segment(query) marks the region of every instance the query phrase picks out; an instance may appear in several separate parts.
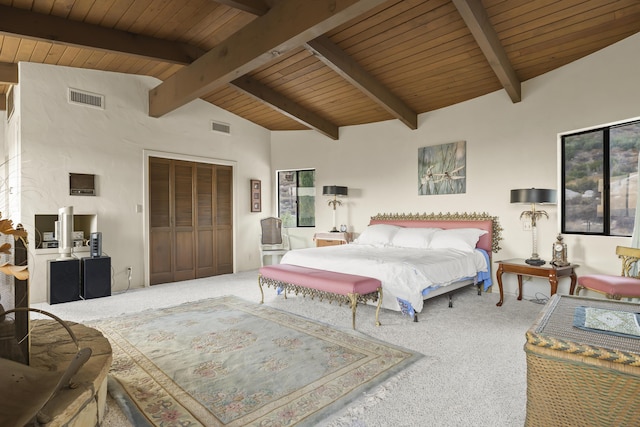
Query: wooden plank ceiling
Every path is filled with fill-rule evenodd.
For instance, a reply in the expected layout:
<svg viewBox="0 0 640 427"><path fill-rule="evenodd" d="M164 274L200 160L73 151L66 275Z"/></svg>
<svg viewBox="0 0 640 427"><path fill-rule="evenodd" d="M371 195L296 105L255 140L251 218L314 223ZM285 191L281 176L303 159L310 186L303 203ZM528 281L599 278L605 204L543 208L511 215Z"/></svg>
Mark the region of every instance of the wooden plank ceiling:
<svg viewBox="0 0 640 427"><path fill-rule="evenodd" d="M6 95L11 85L18 83L17 62L24 61L152 76L162 81L149 92L150 115L160 117L198 97L271 130L313 129L338 140L340 127L396 119L412 129L417 128L417 115L503 89L506 102L526 102L527 94L521 92L521 83L592 53L640 31L640 1L631 0L263 0L0 0L0 108L6 108Z"/></svg>

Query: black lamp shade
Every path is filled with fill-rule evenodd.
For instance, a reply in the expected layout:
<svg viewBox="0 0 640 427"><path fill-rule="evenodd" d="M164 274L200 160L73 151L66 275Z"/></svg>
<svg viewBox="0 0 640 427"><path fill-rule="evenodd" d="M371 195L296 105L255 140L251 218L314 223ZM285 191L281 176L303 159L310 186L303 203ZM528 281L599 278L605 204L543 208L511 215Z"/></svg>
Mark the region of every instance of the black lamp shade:
<svg viewBox="0 0 640 427"><path fill-rule="evenodd" d="M532 188L528 189L517 189L511 190L510 203L556 203L556 190L550 189L541 189Z"/></svg>
<svg viewBox="0 0 640 427"><path fill-rule="evenodd" d="M338 196L347 196L348 192L348 188L343 186L323 186L323 195Z"/></svg>

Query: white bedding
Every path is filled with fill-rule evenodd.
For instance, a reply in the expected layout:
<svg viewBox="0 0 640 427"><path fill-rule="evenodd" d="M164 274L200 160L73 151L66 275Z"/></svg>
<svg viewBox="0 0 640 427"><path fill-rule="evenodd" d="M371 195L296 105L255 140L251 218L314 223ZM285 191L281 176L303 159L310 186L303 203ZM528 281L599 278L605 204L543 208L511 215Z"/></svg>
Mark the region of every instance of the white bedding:
<svg viewBox="0 0 640 427"><path fill-rule="evenodd" d="M376 278L381 281L383 289L383 308L400 311L397 298L408 301L416 312L421 312L423 305L422 290L435 285L446 286L467 277L475 277L478 272L487 271L488 267L485 257L481 251L470 252L453 249L415 249L391 247L380 247L358 244L347 244L294 250L285 254L280 263L298 265L326 270L353 274Z"/></svg>

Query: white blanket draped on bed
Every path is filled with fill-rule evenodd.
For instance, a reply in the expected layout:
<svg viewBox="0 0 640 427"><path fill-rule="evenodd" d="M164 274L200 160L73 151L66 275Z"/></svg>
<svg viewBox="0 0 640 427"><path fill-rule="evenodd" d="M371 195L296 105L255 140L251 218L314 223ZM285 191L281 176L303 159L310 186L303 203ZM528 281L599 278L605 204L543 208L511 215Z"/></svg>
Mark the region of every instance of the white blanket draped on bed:
<svg viewBox="0 0 640 427"><path fill-rule="evenodd" d="M434 285L445 286L464 278L475 277L478 272L489 270L486 259L481 251L467 252L454 249L415 249L348 244L343 245L301 249L287 252L280 263L297 265L376 278L381 281L383 289L383 308L400 311L397 298L410 302L415 312L421 312L423 305L422 290Z"/></svg>

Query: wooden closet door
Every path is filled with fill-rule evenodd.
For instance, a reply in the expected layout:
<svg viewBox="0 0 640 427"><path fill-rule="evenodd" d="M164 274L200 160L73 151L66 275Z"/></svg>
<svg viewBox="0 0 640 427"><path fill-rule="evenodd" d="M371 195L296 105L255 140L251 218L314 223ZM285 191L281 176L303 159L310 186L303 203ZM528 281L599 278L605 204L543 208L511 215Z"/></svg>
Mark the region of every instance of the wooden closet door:
<svg viewBox="0 0 640 427"><path fill-rule="evenodd" d="M150 283L154 284L185 280L233 272L232 167L166 159L150 158Z"/></svg>
<svg viewBox="0 0 640 427"><path fill-rule="evenodd" d="M150 235L150 284L155 284L169 282L173 280L174 261L172 215L172 190L171 186L172 166L171 161L166 159L150 158L149 163Z"/></svg>
<svg viewBox="0 0 640 427"><path fill-rule="evenodd" d="M174 216L175 220L174 231L175 260L174 279L176 281L188 280L196 277L195 272L195 235L194 219L195 211L194 207L195 195L195 186L194 182L195 164L191 162L178 161L174 161Z"/></svg>
<svg viewBox="0 0 640 427"><path fill-rule="evenodd" d="M216 192L215 229L216 233L215 246L215 254L216 270L217 274L224 274L233 273L233 213L232 209L233 191L233 171L231 166L216 166L216 180L215 184Z"/></svg>
<svg viewBox="0 0 640 427"><path fill-rule="evenodd" d="M198 164L197 169L196 191L197 195L197 214L196 233L197 255L198 253L196 272L196 277L208 277L216 274L215 264L214 259L215 255L214 248L215 237L214 222L214 213L215 207L214 202L215 190L214 185L215 165Z"/></svg>

